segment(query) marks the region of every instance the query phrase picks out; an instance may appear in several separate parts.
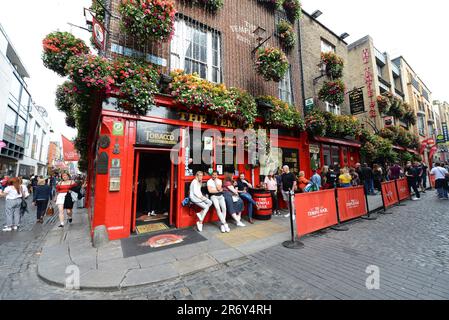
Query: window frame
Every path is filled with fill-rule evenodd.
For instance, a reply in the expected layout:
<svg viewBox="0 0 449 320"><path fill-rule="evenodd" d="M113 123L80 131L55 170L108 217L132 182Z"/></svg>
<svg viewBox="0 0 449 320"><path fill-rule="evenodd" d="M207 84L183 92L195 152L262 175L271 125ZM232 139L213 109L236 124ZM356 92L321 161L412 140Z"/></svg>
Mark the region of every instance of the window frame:
<svg viewBox="0 0 449 320"><path fill-rule="evenodd" d="M294 105L295 102L293 88L293 82L292 78L291 65L290 65L287 72L283 78L279 83L278 88L278 92L279 98L283 101L288 103L292 105ZM283 97L283 93L284 93L289 96L288 97L286 101Z"/></svg>
<svg viewBox="0 0 449 320"><path fill-rule="evenodd" d="M331 52L336 53L336 46L334 45L329 41L323 38L321 38L321 45L320 47L321 53L326 53ZM322 50L326 47L324 46L328 46L329 47L327 48L332 50Z"/></svg>

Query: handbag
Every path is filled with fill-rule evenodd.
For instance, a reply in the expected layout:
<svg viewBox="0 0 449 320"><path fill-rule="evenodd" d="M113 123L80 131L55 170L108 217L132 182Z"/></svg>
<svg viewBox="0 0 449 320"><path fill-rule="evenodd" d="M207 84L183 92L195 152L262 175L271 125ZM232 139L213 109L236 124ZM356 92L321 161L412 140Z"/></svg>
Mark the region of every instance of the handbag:
<svg viewBox="0 0 449 320"><path fill-rule="evenodd" d="M54 214L54 209L50 201L49 201L46 211L46 215L49 216L53 216Z"/></svg>

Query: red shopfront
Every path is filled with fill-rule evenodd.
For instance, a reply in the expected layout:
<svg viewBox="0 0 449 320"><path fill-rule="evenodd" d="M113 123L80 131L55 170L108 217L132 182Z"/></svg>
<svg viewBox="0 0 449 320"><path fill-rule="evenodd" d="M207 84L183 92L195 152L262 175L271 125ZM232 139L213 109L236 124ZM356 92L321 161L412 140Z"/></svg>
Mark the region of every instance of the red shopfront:
<svg viewBox="0 0 449 320"><path fill-rule="evenodd" d="M225 130L236 127L232 121L185 111L169 97L157 96L156 106L145 116L135 116L115 111L106 105L101 112L99 127L93 139L96 151L89 161L89 168L92 173L89 177L89 213L91 220L92 232L98 226L105 225L111 240L126 238L135 232L141 218L146 216L145 205L142 200L142 185L144 181L154 181L156 178L163 182L160 192L164 192L164 210L167 226L175 228L183 228L195 225L197 208L182 207L182 200L188 195L190 182L194 179L194 172L201 170L206 172L204 183L209 179L208 174L211 170L219 170L221 180L225 172L234 172L234 176L243 173L254 186L259 186L268 172L276 168L276 163L289 165L295 173L310 168L310 160L306 134L279 130L279 134L270 147L277 161L261 160L258 165L219 163L218 149L223 152L228 148L235 148L235 143L226 138L218 139L213 142L210 160L193 165L189 160L193 159L194 144L199 143L203 149L211 146L208 140L198 139L193 135L193 124L201 123L201 130L214 129L224 137ZM213 209L206 222L219 220ZM248 163L248 153L244 152L245 163ZM258 124L263 125L260 118Z"/></svg>
<svg viewBox="0 0 449 320"><path fill-rule="evenodd" d="M355 165L361 161L360 154L361 143L357 141L325 137L315 137L310 140L309 146L311 169L321 169L325 166L330 166L338 163L341 168L346 167L355 167Z"/></svg>

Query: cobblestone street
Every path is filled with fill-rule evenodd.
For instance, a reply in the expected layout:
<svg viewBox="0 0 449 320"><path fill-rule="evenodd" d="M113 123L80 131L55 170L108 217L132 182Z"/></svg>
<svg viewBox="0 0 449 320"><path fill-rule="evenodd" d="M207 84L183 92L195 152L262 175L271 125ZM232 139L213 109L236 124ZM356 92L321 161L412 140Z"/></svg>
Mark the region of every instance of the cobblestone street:
<svg viewBox="0 0 449 320"><path fill-rule="evenodd" d="M349 232L325 231L304 238L305 249L292 252L279 245L258 253L190 275L154 285L111 292L89 291L71 291L46 284L37 277L36 267L43 240L52 223L41 226L34 225L34 214L28 216L23 230L17 233L0 234L0 299L282 299L449 299L449 211L447 202L438 202L433 191L426 193L420 202L407 201L405 207L398 207L388 210L394 214L380 215L376 221L359 220L349 223ZM377 266L380 272L380 290L369 290L365 287L368 275L366 271L368 266ZM3 219L3 200L1 200L1 209Z"/></svg>

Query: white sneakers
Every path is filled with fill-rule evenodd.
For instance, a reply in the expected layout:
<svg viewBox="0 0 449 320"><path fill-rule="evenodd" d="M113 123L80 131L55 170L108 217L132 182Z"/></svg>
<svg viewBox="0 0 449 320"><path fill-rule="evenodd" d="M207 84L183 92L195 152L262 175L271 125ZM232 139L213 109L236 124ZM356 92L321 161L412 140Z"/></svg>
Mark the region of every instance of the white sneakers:
<svg viewBox="0 0 449 320"><path fill-rule="evenodd" d="M422 199L415 197L414 197L413 196L412 201L418 201Z"/></svg>
<svg viewBox="0 0 449 320"><path fill-rule="evenodd" d="M290 216L290 214L288 214L284 215L285 218L289 218ZM297 220L296 219L296 217L294 214L293 216L293 221Z"/></svg>
<svg viewBox="0 0 449 320"><path fill-rule="evenodd" d="M17 226L13 226L12 229L14 231L16 231L20 228Z"/></svg>
<svg viewBox="0 0 449 320"><path fill-rule="evenodd" d="M197 224L197 228L199 232L202 232L203 230L203 224L202 223L198 221Z"/></svg>
<svg viewBox="0 0 449 320"><path fill-rule="evenodd" d="M12 230L12 228L7 226L6 226L1 230L4 232L11 232Z"/></svg>
<svg viewBox="0 0 449 320"><path fill-rule="evenodd" d="M221 225L220 229L222 233L229 233L231 231L229 225L227 224L223 224L225 225Z"/></svg>
<svg viewBox="0 0 449 320"><path fill-rule="evenodd" d="M238 221L237 224L238 227L245 227L247 226L240 221Z"/></svg>
<svg viewBox="0 0 449 320"><path fill-rule="evenodd" d="M148 216L156 216L156 215L155 211L152 211L148 213Z"/></svg>

